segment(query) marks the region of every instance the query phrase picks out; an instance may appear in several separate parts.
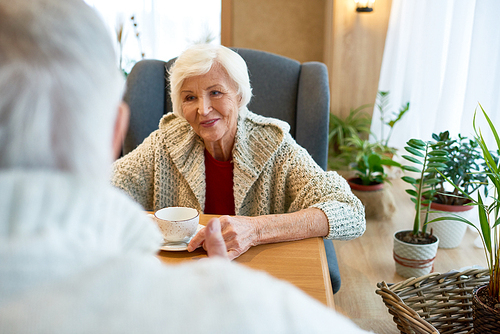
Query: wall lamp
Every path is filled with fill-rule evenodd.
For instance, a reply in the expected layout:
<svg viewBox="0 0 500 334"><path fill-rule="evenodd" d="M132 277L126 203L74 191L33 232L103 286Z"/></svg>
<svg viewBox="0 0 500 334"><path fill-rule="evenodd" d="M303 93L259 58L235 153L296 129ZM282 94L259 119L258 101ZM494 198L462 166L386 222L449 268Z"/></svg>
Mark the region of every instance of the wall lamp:
<svg viewBox="0 0 500 334"><path fill-rule="evenodd" d="M359 12L372 12L373 10L373 3L376 1L374 0L354 0L356 4L356 11Z"/></svg>

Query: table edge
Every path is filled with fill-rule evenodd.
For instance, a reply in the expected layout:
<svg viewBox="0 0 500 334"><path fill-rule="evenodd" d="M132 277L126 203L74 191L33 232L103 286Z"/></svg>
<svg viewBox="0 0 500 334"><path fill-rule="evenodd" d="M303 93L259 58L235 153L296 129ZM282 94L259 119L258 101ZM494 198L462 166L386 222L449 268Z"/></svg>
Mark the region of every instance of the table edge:
<svg viewBox="0 0 500 334"><path fill-rule="evenodd" d="M333 292L329 270L325 247L324 246L324 241L322 237L318 237L318 247L320 252L320 256L321 266L323 273L324 284L325 284L326 303L329 308L335 309L334 299ZM327 240L330 242L332 240Z"/></svg>

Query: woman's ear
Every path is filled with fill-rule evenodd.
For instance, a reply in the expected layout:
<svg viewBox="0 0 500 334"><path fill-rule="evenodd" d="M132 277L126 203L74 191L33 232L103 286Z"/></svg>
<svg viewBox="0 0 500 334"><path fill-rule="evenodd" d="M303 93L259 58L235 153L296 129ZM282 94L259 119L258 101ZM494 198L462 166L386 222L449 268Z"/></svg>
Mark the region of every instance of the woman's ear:
<svg viewBox="0 0 500 334"><path fill-rule="evenodd" d="M118 158L122 149L124 139L126 134L128 130L130 111L129 106L125 102L121 102L118 107L117 114L114 127L112 142L113 157L114 159Z"/></svg>

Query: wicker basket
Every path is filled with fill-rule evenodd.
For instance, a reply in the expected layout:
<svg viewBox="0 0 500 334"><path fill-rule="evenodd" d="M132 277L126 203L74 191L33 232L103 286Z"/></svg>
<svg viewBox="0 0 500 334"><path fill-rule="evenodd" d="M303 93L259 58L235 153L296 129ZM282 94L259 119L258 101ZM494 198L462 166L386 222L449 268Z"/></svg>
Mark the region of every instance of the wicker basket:
<svg viewBox="0 0 500 334"><path fill-rule="evenodd" d="M404 281L389 286L384 282L378 283L376 293L381 296L388 310L401 333L410 334L431 333L452 334L473 333L472 300L472 291L474 287L488 283L489 279L489 273L487 269L470 269L461 272L455 271L443 274L433 273L417 278L410 278Z"/></svg>

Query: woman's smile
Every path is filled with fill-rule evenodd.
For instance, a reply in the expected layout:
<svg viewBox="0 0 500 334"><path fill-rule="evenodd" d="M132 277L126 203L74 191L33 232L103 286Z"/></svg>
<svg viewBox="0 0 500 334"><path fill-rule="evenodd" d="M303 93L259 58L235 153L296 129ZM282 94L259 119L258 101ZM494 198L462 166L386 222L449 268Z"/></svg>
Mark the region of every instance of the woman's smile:
<svg viewBox="0 0 500 334"><path fill-rule="evenodd" d="M216 124L219 120L220 119L213 119L209 120L200 122L200 125L203 127L207 128L215 126Z"/></svg>

